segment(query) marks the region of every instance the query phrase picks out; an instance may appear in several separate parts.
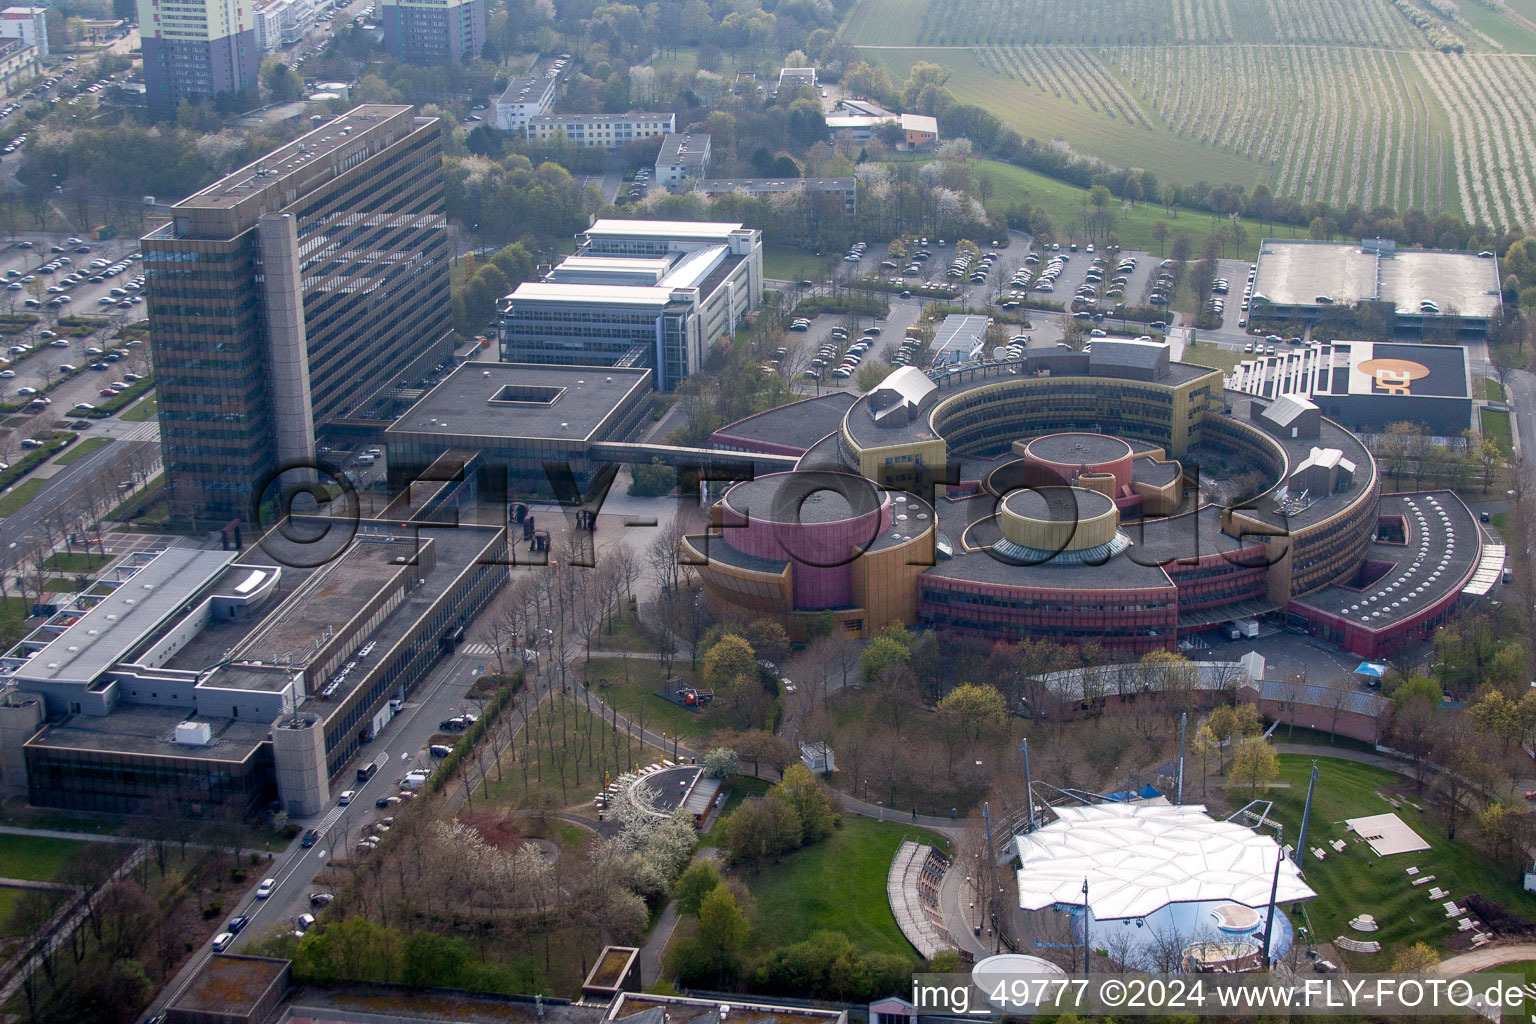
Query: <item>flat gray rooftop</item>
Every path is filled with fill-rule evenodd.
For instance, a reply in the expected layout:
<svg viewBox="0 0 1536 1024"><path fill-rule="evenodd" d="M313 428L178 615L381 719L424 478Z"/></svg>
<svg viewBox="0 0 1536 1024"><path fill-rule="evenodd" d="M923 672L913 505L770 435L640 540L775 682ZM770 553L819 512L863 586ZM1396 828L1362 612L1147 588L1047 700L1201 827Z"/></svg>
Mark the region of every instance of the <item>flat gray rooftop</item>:
<svg viewBox="0 0 1536 1024"><path fill-rule="evenodd" d="M1413 616L1461 590L1477 566L1481 549L1480 527L1465 504L1452 491L1383 495L1380 507L1382 517L1400 517L1406 527L1406 544L1375 542L1367 550L1366 563L1386 570L1362 588L1334 585L1297 599L1298 603L1343 617L1373 630L1380 630Z"/></svg>
<svg viewBox="0 0 1536 1024"><path fill-rule="evenodd" d="M590 439L611 411L636 391L649 391L652 371L642 368L549 366L529 364L471 362L463 365L426 394L386 431L386 435L406 433L455 437L554 438L576 442ZM508 386L529 391L504 391Z"/></svg>
<svg viewBox="0 0 1536 1024"><path fill-rule="evenodd" d="M298 656L327 631L339 631L391 580L405 568L396 558L415 559L415 532L400 534L400 544L356 539L344 554L316 571L307 582L281 605L232 654L242 661L301 665L305 661Z"/></svg>
<svg viewBox="0 0 1536 1024"><path fill-rule="evenodd" d="M851 473L825 474L808 470L792 473L774 474L734 484L726 493L725 501L732 510L757 522L815 524L839 522L875 511L885 500L875 485Z"/></svg>
<svg viewBox="0 0 1536 1024"><path fill-rule="evenodd" d="M1368 299L1392 303L1400 313L1418 317L1421 300L1436 302L1443 316L1452 313L1479 318L1491 317L1500 304L1497 260L1466 252L1400 249L1388 259L1362 250L1358 244L1265 240L1258 260L1254 294L1282 306L1315 306L1319 296L1326 296L1336 304L1347 305Z"/></svg>
<svg viewBox="0 0 1536 1024"><path fill-rule="evenodd" d="M175 205L176 210L231 207L260 190L279 187L282 179L329 159L343 147L359 148L359 142L371 134L394 130L393 119L414 109L410 106L381 104L362 104L342 116L330 120L313 130L223 178Z"/></svg>
<svg viewBox="0 0 1536 1024"><path fill-rule="evenodd" d="M172 546L161 553L74 622L14 674L18 681L90 684L179 610L190 597L221 575L237 554L231 551L207 551Z"/></svg>
<svg viewBox="0 0 1536 1024"><path fill-rule="evenodd" d="M747 417L721 428L712 435L711 444L716 447L728 447L733 438L771 443L787 447L808 450L818 441L840 429L844 416L857 398L851 393L839 390L799 401Z"/></svg>
<svg viewBox="0 0 1536 1024"><path fill-rule="evenodd" d="M26 744L33 747L52 747L238 763L247 760L268 735L270 722L246 719L200 718L188 708L163 707L123 702L110 715L100 716L78 714L46 727ZM173 739L176 724L188 720L207 722L212 728L212 742L206 746L176 743Z"/></svg>
<svg viewBox="0 0 1536 1024"><path fill-rule="evenodd" d="M1046 461L1069 465L1101 464L1130 456L1132 452L1129 443L1120 438L1107 435L1085 432L1068 432L1035 438L1028 443L1028 453Z"/></svg>

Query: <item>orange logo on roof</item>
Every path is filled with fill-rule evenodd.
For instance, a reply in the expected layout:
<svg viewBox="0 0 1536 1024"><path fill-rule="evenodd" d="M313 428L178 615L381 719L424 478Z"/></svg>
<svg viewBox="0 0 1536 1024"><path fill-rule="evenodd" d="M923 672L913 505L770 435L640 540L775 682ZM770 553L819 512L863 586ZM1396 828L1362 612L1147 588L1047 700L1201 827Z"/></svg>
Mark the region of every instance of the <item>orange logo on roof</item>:
<svg viewBox="0 0 1536 1024"><path fill-rule="evenodd" d="M1411 393L1411 384L1415 380L1427 377L1431 372L1429 368L1415 361L1395 358L1374 358L1363 362L1358 367L1361 372L1373 377L1375 387L1394 395L1407 395Z"/></svg>

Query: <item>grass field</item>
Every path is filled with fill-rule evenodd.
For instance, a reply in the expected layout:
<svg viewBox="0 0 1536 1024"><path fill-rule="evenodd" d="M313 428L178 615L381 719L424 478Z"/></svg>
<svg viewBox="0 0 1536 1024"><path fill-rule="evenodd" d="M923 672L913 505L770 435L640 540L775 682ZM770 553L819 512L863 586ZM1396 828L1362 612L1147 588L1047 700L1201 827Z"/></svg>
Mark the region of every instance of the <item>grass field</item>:
<svg viewBox="0 0 1536 1024"><path fill-rule="evenodd" d="M1320 772L1308 833L1308 846L1324 846L1334 838L1350 842L1343 853L1330 854L1325 862L1307 861L1305 878L1320 897L1306 903L1307 912L1321 942L1348 933L1347 922L1361 912L1373 914L1382 929L1371 937L1381 942L1384 952L1373 957L1350 956L1353 969L1385 969L1395 948L1421 940L1436 946L1456 932L1437 901L1430 901L1420 887L1411 886L1404 868L1416 865L1422 874L1431 874L1456 898L1475 891L1528 918L1536 914L1536 898L1523 891L1512 871L1495 869L1479 851L1448 839L1437 817L1419 813L1405 803L1395 810L1377 793L1406 796L1422 804L1411 781L1371 766L1318 756ZM1379 859L1342 826L1343 819L1391 811L1397 814L1433 848L1422 852ZM1287 841L1295 841L1299 826L1312 757L1282 756L1280 780L1290 786L1268 791ZM1469 831L1476 826L1469 821L1462 826Z"/></svg>
<svg viewBox="0 0 1536 1024"><path fill-rule="evenodd" d="M137 403L120 414L120 419L132 422L142 422L153 418L157 412L157 399L151 396Z"/></svg>
<svg viewBox="0 0 1536 1024"><path fill-rule="evenodd" d="M886 892L886 878L895 853L904 838L939 842L927 831L845 814L842 825L825 842L797 851L757 873L741 876L756 899L752 920L763 949L801 941L820 930L842 931L859 949L916 958L917 952L903 936L890 909Z"/></svg>
<svg viewBox="0 0 1536 1024"><path fill-rule="evenodd" d="M661 662L655 659L628 658L628 680L624 661L618 658L595 658L586 667L585 679L594 694L637 723L642 722L648 731L697 739L706 737L717 728L707 711L698 713L687 710L654 694L664 680ZM689 681L695 678L686 658L673 665L673 675Z"/></svg>
<svg viewBox="0 0 1536 1024"><path fill-rule="evenodd" d="M6 833L0 835L0 876L38 881L50 881L57 878L64 864L82 845L82 841Z"/></svg>
<svg viewBox="0 0 1536 1024"><path fill-rule="evenodd" d="M765 246L763 256L763 273L766 278L796 282L802 280L821 280L820 261L811 253L785 246Z"/></svg>
<svg viewBox="0 0 1536 1024"><path fill-rule="evenodd" d="M1087 191L1039 173L997 161L976 159L973 163L976 176L990 178L991 196L988 204L1001 205L1014 201L1022 201L1043 207L1050 213L1060 235L1066 239L1081 240L1087 237L1079 219L1085 207ZM1119 209L1108 229L1119 238L1122 247L1145 250L1157 254L1160 248L1154 234L1154 225L1160 221L1167 225L1172 236L1186 229L1195 237L1197 252L1207 235L1224 221L1204 213L1182 210L1170 215L1163 206L1144 204ZM1287 238L1304 237L1305 232L1285 225L1267 225L1249 218L1238 221L1248 233L1240 257L1251 261L1257 257L1259 240L1264 237ZM1221 255L1233 256L1229 243Z"/></svg>
<svg viewBox="0 0 1536 1024"><path fill-rule="evenodd" d="M1505 392L1503 386L1494 378L1484 378L1475 378L1474 397L1501 402L1505 400Z"/></svg>
<svg viewBox="0 0 1536 1024"><path fill-rule="evenodd" d="M1528 99L1536 90L1536 30L1526 9L1499 12L1471 3L1455 23L1432 19L1419 29L1388 0L1298 0L1294 3L1197 0L1171 5L1149 0L1084 0L1070 6L1042 0L981 0L961 5L928 0L862 0L845 21L841 37L900 84L917 60L940 63L950 70L947 87L962 101L988 108L1027 137L1058 142L1119 167L1143 167L1180 184L1268 184L1281 197L1451 213L1497 225L1536 225L1536 189L1521 169L1536 161L1536 133L1531 132ZM1441 46L1460 46L1466 53L1440 53Z"/></svg>
<svg viewBox="0 0 1536 1024"><path fill-rule="evenodd" d="M1479 410L1482 433L1496 443L1502 451L1508 453L1512 451L1513 439L1509 412L1502 410L1497 410L1484 407Z"/></svg>
<svg viewBox="0 0 1536 1024"><path fill-rule="evenodd" d="M1207 343L1185 348L1182 361L1195 365L1212 367L1230 373L1244 357L1243 353L1218 347L1214 344Z"/></svg>
<svg viewBox="0 0 1536 1024"><path fill-rule="evenodd" d="M14 486L0 498L0 516L9 516L14 514L31 501L44 484L43 479L25 479Z"/></svg>
<svg viewBox="0 0 1536 1024"><path fill-rule="evenodd" d="M574 695L565 696L565 721L560 721L561 695L556 694L541 705L538 736L543 742L518 742L503 752L499 773L493 766L475 796L476 802L515 808L584 808L591 813L593 796L602 788L605 771L611 779L635 763L648 764L662 759L664 753L637 740L613 733L594 713L587 710L584 700Z"/></svg>
<svg viewBox="0 0 1536 1024"><path fill-rule="evenodd" d="M47 558L46 567L61 571L83 573L98 569L111 562L114 556L104 556L95 552L56 552Z"/></svg>
<svg viewBox="0 0 1536 1024"><path fill-rule="evenodd" d="M104 447L112 443L113 439L108 437L96 436L83 438L68 448L54 460L54 465L66 466L91 452Z"/></svg>

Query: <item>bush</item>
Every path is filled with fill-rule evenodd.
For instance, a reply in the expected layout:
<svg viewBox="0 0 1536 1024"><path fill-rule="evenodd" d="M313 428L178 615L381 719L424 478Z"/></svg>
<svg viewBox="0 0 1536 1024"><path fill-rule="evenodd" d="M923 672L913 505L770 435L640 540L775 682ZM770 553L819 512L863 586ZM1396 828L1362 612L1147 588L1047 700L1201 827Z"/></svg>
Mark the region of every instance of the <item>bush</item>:
<svg viewBox="0 0 1536 1024"><path fill-rule="evenodd" d="M809 317L827 313L867 315L865 316L884 317L889 315L889 304L884 299L869 295L839 295L835 296L816 296L802 300L794 309L793 315Z"/></svg>
<svg viewBox="0 0 1536 1024"><path fill-rule="evenodd" d="M847 936L839 932L823 931L802 942L769 951L755 971L753 991L778 995L829 998L841 1001L866 1003L894 991L900 991L909 985L914 963L896 955L861 953Z"/></svg>
<svg viewBox="0 0 1536 1024"><path fill-rule="evenodd" d="M0 490L4 490L52 457L75 439L77 435L68 431L57 431L47 440L42 448L29 450L20 458L11 464L10 468L0 473Z"/></svg>
<svg viewBox="0 0 1536 1024"><path fill-rule="evenodd" d="M147 374L143 378L110 399L103 399L84 415L93 418L106 418L136 401L154 386L153 374Z"/></svg>

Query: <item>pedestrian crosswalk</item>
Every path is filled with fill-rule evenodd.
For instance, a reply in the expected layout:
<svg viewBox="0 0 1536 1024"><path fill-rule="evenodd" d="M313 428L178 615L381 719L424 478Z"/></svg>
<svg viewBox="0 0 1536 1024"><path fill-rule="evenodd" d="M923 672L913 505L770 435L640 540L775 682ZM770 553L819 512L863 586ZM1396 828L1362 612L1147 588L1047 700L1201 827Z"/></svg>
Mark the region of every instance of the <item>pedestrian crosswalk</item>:
<svg viewBox="0 0 1536 1024"><path fill-rule="evenodd" d="M159 423L154 419L134 424L122 433L114 435L120 440L127 441L159 441Z"/></svg>
<svg viewBox="0 0 1536 1024"><path fill-rule="evenodd" d="M468 643L463 648L464 653L479 656L489 656L495 653L494 649L491 645L483 643Z"/></svg>

